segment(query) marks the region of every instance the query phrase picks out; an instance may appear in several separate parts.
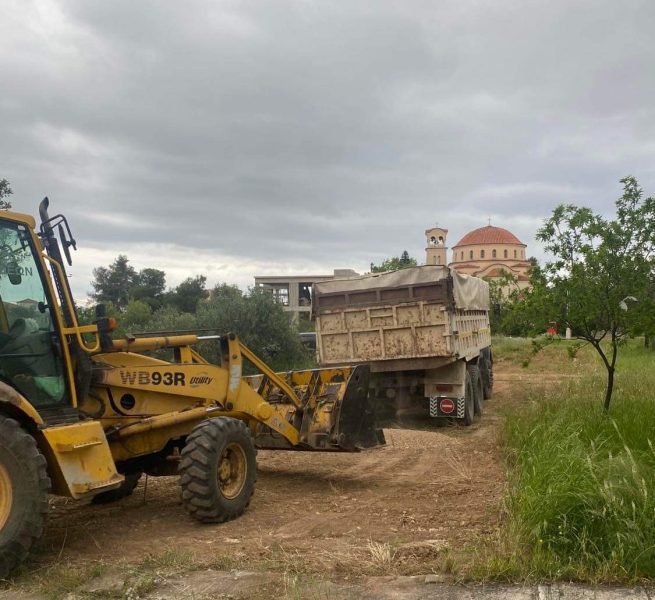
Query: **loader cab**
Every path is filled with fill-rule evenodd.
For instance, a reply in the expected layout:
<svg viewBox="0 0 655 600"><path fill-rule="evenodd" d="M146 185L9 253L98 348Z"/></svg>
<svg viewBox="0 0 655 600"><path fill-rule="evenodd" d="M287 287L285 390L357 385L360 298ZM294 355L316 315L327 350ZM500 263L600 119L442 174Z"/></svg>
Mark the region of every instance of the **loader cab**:
<svg viewBox="0 0 655 600"><path fill-rule="evenodd" d="M57 319L57 306L37 244L29 224L14 218L9 214L4 218L0 212L0 378L18 391L37 409L70 405L70 391L62 341Z"/></svg>

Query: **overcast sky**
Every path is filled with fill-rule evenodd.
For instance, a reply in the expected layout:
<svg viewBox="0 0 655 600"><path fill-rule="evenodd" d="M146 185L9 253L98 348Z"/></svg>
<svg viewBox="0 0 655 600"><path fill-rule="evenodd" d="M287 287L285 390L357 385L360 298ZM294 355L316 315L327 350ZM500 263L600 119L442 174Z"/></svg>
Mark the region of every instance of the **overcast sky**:
<svg viewBox="0 0 655 600"><path fill-rule="evenodd" d="M0 0L0 176L12 182L14 209L35 214L39 199L48 194L54 211L67 214L78 242L71 282L79 298L87 294L92 267L111 263L118 253L127 254L134 266L164 268L171 286L190 275L207 274L210 285L220 281L249 286L255 274L330 273L334 267L365 271L370 263L404 251L424 259L424 230L436 223L449 229L450 247L469 230L491 222L509 229L528 245L528 254L542 255L533 238L540 223L559 202L583 204L608 213L621 192L620 177L634 174L650 196L655 194L655 0L376 0L274 1Z"/></svg>

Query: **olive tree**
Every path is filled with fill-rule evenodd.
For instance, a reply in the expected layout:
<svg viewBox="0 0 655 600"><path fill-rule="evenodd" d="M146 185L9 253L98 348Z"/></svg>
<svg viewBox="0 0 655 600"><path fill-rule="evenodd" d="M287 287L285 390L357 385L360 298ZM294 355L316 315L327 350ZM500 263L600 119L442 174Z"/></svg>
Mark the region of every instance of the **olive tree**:
<svg viewBox="0 0 655 600"><path fill-rule="evenodd" d="M613 219L607 219L587 208L570 205L558 205L538 232L537 239L542 241L551 258L533 277L533 289L528 300L531 307L544 321L555 320L571 329L574 337L590 344L596 350L606 369L607 381L604 403L605 412L610 408L619 349L631 333L638 331L644 314L653 314L652 287L655 241L655 198L645 197L634 176L622 179L623 195L616 202L616 213Z"/></svg>
<svg viewBox="0 0 655 600"><path fill-rule="evenodd" d="M252 351L273 368L277 370L285 370L303 368L311 365L311 359L302 344L297 332L290 322L289 316L271 294L259 288L251 288L246 294L234 286L223 284L213 288L209 301L198 304L197 314L198 324L202 329L211 329L220 334L235 333ZM206 357L216 363L219 359L217 345L209 345L205 350Z"/></svg>

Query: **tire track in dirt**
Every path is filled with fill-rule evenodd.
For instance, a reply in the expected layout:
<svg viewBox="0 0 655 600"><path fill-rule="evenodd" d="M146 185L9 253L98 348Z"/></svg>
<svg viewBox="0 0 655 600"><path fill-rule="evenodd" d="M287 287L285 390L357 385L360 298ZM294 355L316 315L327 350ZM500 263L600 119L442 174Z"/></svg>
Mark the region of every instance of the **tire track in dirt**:
<svg viewBox="0 0 655 600"><path fill-rule="evenodd" d="M145 503L143 481L132 497L103 509L57 500L47 534L38 551L44 560L68 560L82 563L97 560L141 560L148 553L159 554L170 548L207 555L217 551L238 555L243 565L256 565L280 546L294 560L301 560L304 567L321 571L336 567L344 557L365 557L370 543L400 545L438 539L456 549L497 528L505 477L497 441L502 418L498 409L511 398L514 382L505 381L501 370L494 399L486 404L482 421L470 428L423 426L419 429L386 429L387 446L356 454L260 451L257 488L250 508L240 519L220 525L199 525L188 518L180 505L176 478L149 478ZM421 570L420 557L412 568Z"/></svg>

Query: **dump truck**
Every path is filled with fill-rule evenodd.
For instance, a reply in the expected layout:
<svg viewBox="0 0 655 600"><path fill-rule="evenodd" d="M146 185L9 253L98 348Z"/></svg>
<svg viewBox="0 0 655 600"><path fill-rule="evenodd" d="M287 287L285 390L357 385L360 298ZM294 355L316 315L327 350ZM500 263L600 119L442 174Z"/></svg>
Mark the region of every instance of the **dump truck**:
<svg viewBox="0 0 655 600"><path fill-rule="evenodd" d="M454 419L469 426L483 413L483 401L491 397L493 384L493 360L489 319L489 291L487 281L450 270L447 266L426 265L353 278L324 281L314 284L312 309L316 327L318 363L324 367L367 365L370 369L369 383L371 400L382 418L424 415L436 418Z"/></svg>
<svg viewBox="0 0 655 600"><path fill-rule="evenodd" d="M49 199L41 201L39 229L33 216L0 211L0 578L4 578L25 556L43 531L50 493L86 501L105 502L117 500L132 493L142 473L152 476L179 475L182 502L190 516L204 523L219 523L239 516L246 509L254 492L257 448L356 452L385 443L382 432L376 429L367 397L369 368L358 366L275 373L231 333L220 336L164 334L113 338L115 322L107 317L102 306L97 306L95 323L80 325L65 269L77 244L64 215L48 216ZM211 364L199 353L198 344L211 339L220 346L221 364ZM244 377L244 363L249 363L259 374Z"/></svg>

